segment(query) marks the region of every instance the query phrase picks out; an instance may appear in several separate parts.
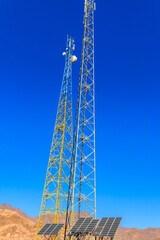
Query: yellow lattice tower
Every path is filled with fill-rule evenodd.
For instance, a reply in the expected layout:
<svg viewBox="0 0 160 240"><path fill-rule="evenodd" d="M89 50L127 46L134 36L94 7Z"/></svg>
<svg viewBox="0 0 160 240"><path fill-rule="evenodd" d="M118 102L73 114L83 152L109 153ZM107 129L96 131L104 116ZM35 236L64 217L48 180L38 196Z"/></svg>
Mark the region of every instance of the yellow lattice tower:
<svg viewBox="0 0 160 240"><path fill-rule="evenodd" d="M67 42L66 51L62 54L65 55L65 65L60 96L59 101L55 125L52 142L49 159L45 182L44 187L38 223L36 236L36 240L40 240L40 236L37 234L46 223L61 223L62 219L66 212L66 210L68 195L69 178L70 172L71 157L73 138L73 133L72 110L72 62L74 62L76 58L72 55L74 48L74 42L73 38L67 36ZM53 237L49 239L53 239Z"/></svg>

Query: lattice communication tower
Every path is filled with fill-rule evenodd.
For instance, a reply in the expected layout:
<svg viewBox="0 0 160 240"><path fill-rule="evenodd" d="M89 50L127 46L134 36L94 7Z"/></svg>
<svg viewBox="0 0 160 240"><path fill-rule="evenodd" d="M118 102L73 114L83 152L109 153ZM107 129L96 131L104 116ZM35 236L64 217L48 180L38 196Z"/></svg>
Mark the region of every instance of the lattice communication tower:
<svg viewBox="0 0 160 240"><path fill-rule="evenodd" d="M73 132L72 109L72 62L74 61L73 57L74 45L74 38L67 36L66 51L62 54L65 55L65 65L62 83L60 95L55 124L52 142L49 159L45 182L44 187L42 199L37 230L37 234L39 232L46 222L46 220L52 223L61 223L61 220L66 212L68 196L68 191L70 171L71 159L72 148L73 142ZM70 201L70 207L69 212L72 208L72 204ZM36 233L36 240L40 239Z"/></svg>
<svg viewBox="0 0 160 240"><path fill-rule="evenodd" d="M78 94L77 101L77 107L75 125L73 143L72 159L71 163L70 186L68 196L67 212L66 217L65 229L65 233L64 240L66 237L66 229L68 228L69 220L69 211L72 201L72 213L78 212L78 217L81 218L81 211L87 211L91 216L96 217L96 177L95 146L95 88L94 65L94 20L95 0L85 0L84 15L84 28L82 48L81 63L80 73Z"/></svg>

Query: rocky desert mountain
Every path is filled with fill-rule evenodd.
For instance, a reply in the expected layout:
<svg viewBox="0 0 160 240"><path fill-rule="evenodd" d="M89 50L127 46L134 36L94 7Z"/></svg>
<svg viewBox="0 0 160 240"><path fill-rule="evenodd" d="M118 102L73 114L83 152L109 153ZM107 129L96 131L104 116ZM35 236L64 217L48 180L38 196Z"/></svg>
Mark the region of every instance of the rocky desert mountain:
<svg viewBox="0 0 160 240"><path fill-rule="evenodd" d="M38 218L39 217L34 218L30 217L19 209L6 204L1 204L0 207L0 240L34 240L36 229L36 225ZM115 240L160 240L160 228L149 228L144 230L135 228L126 228L120 227L117 232ZM46 222L50 222L50 218L48 215L45 220ZM87 212L83 212L83 217L87 216ZM64 216L61 217L62 221L64 221ZM77 213L76 216L77 218Z"/></svg>
<svg viewBox="0 0 160 240"><path fill-rule="evenodd" d="M36 224L25 217L21 215L17 212L6 209L0 209L0 240L10 240L14 239L21 240L30 240L34 239L34 237L36 229Z"/></svg>
<svg viewBox="0 0 160 240"><path fill-rule="evenodd" d="M2 204L0 204L0 209L6 209L17 212L18 213L22 216L34 222L36 222L36 218L29 217L28 215L18 208L16 208L8 204L4 203Z"/></svg>
<svg viewBox="0 0 160 240"><path fill-rule="evenodd" d="M12 206L5 203L1 204L0 205L0 209L6 209L17 212L22 216L28 219L33 222L38 223L38 216L33 218L34 217L30 217L25 213L18 208L16 208ZM50 217L52 216L46 215L44 221L45 223L49 223L53 221L54 217L55 216ZM88 215L88 213L84 211L82 211L81 214L82 217L87 217ZM63 214L60 218L60 221L64 223L65 223L65 217ZM75 215L75 221L78 217L78 215L76 212Z"/></svg>
<svg viewBox="0 0 160 240"><path fill-rule="evenodd" d="M158 240L158 239L160 236L160 228L149 228L142 230L143 229L131 228L122 228L120 227L117 232L116 237L116 239L114 240Z"/></svg>

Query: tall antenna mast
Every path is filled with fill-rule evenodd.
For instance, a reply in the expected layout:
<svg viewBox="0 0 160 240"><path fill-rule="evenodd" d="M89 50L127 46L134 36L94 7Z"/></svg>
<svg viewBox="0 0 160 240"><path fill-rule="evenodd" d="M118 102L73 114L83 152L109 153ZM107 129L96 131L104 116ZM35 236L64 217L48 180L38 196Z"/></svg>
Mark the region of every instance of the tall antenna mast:
<svg viewBox="0 0 160 240"><path fill-rule="evenodd" d="M81 211L85 211L89 213L90 216L96 217L96 174L95 167L96 169L95 158L95 88L94 65L94 20L95 0L85 0L84 11L84 28L82 48L81 63L78 94L77 103L77 108L73 144L72 159L71 164L70 187L73 181L73 188L69 188L68 198L68 202L66 216L65 230L64 239L66 238L66 232L68 227L69 221L69 215L68 211L70 207L70 202L72 202L72 212L78 212L78 217L82 216L81 215Z"/></svg>
<svg viewBox="0 0 160 240"><path fill-rule="evenodd" d="M74 46L74 39L68 36L67 37L66 51L62 54L65 56L65 65L62 83L57 113L52 142L49 159L45 182L44 187L41 205L37 230L36 236L36 240L40 240L38 233L44 225L46 221L46 219L52 223L62 223L63 214L65 214L67 205L70 170L73 139L73 133L72 110L72 62L76 62L76 58L77 57L73 56ZM71 205L69 211L73 208Z"/></svg>
<svg viewBox="0 0 160 240"><path fill-rule="evenodd" d="M78 114L77 129L75 151L74 180L73 178L73 210L78 212L78 218L81 215L81 211L85 211L94 217L96 217L96 183L95 160L95 88L94 65L94 20L95 0L85 0L84 17L84 32L83 39L81 63L80 76L80 83L79 81L80 89L78 100L79 105L78 108Z"/></svg>

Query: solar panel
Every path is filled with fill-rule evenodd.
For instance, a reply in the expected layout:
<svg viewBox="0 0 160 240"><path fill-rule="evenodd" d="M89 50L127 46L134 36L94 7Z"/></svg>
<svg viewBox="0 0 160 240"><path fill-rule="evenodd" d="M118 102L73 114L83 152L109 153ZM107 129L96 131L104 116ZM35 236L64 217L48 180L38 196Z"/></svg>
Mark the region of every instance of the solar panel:
<svg viewBox="0 0 160 240"><path fill-rule="evenodd" d="M42 235L50 226L52 224L46 224L38 233L38 235Z"/></svg>
<svg viewBox="0 0 160 240"><path fill-rule="evenodd" d="M102 219L99 224L97 228L95 230L93 234L94 236L109 237L114 237L115 234L122 218L102 218Z"/></svg>
<svg viewBox="0 0 160 240"><path fill-rule="evenodd" d="M57 235L60 230L64 224L46 224L40 231L38 234L39 235Z"/></svg>

